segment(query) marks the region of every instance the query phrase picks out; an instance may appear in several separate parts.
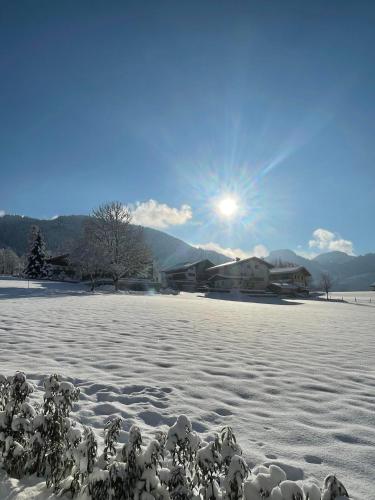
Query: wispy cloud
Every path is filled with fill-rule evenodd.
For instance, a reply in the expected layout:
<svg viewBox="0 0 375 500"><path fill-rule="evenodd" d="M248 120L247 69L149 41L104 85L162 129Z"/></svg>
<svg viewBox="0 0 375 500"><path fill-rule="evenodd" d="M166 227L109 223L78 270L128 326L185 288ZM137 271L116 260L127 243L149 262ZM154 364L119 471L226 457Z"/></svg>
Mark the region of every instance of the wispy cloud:
<svg viewBox="0 0 375 500"><path fill-rule="evenodd" d="M320 228L313 231L313 238L309 242L309 247L319 249L323 251L339 251L344 252L350 255L354 255L353 242L349 240L342 239L338 234L325 229Z"/></svg>
<svg viewBox="0 0 375 500"><path fill-rule="evenodd" d="M172 207L166 204L157 202L156 200L151 199L145 202L138 202L133 206L129 207L132 209L133 221L136 224L160 229L164 229L170 226L182 225L189 221L192 217L192 210L190 206L186 204L184 204L179 208Z"/></svg>
<svg viewBox="0 0 375 500"><path fill-rule="evenodd" d="M234 259L238 257L242 259L254 256L261 258L262 257L266 257L269 253L268 249L263 244L256 245L248 251L238 248L223 247L219 244L212 242L202 244L198 244L192 245L198 248L215 251L229 257L230 258Z"/></svg>
<svg viewBox="0 0 375 500"><path fill-rule="evenodd" d="M0 218L5 216L6 214L7 213L3 210L0 210Z"/></svg>

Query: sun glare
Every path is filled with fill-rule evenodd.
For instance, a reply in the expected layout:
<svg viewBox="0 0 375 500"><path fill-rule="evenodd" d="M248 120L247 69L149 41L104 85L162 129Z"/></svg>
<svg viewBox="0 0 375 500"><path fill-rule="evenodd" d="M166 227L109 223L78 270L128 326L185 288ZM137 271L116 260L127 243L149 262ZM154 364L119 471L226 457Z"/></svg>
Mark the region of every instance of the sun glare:
<svg viewBox="0 0 375 500"><path fill-rule="evenodd" d="M225 197L218 201L217 208L218 213L222 216L228 218L235 216L238 211L239 207L237 202L235 198L231 197Z"/></svg>

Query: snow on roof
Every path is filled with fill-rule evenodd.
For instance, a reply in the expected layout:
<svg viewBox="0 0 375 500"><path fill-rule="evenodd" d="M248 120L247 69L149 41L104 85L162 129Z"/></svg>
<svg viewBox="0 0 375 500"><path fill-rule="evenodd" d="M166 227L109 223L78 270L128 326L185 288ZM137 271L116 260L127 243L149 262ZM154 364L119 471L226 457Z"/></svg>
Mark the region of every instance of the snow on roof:
<svg viewBox="0 0 375 500"><path fill-rule="evenodd" d="M300 289L301 287L295 284L291 283L276 282L272 282L271 285L278 287L282 289Z"/></svg>
<svg viewBox="0 0 375 500"><path fill-rule="evenodd" d="M209 271L215 270L219 270L229 266L233 266L234 265L239 264L253 260L259 261L261 263L265 265L269 268L270 268L274 267L266 261L257 257L250 257L248 258L231 261L221 264L208 268Z"/></svg>
<svg viewBox="0 0 375 500"><path fill-rule="evenodd" d="M310 272L303 266L294 266L292 267L286 267L274 268L270 270L270 274L279 274L294 273L302 271L311 276Z"/></svg>
<svg viewBox="0 0 375 500"><path fill-rule="evenodd" d="M169 268L164 269L163 272L170 272L183 271L195 266L203 262L207 262L212 265L212 262L207 259L202 259L197 261L178 264Z"/></svg>

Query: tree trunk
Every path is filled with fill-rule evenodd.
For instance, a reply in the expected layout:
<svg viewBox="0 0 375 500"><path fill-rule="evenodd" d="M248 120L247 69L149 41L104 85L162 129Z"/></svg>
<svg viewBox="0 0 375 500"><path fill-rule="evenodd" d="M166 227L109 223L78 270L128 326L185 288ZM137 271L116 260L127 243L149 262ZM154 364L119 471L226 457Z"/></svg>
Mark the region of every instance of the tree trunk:
<svg viewBox="0 0 375 500"><path fill-rule="evenodd" d="M114 277L113 280L116 293L117 292L119 288L118 285L118 277Z"/></svg>

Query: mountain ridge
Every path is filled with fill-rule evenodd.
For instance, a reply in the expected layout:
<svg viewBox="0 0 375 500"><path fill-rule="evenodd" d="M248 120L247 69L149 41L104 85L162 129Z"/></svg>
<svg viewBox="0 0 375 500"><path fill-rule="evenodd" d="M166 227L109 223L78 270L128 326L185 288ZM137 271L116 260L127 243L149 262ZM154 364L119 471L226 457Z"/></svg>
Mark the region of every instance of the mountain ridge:
<svg viewBox="0 0 375 500"><path fill-rule="evenodd" d="M90 216L80 215L62 216L52 219L39 219L15 215L6 215L0 218L0 248L11 248L20 256L27 252L30 229L33 225L37 225L42 231L48 251L55 254L67 252L74 242L82 236L83 223ZM182 240L157 229L143 227L145 242L150 248L157 263L163 268L183 262L194 261L206 258L217 264L227 261L228 257L214 251L195 248Z"/></svg>
<svg viewBox="0 0 375 500"><path fill-rule="evenodd" d="M371 284L375 282L375 253L369 253L362 256L353 256L340 252L329 252L318 255L319 259L308 259L297 254L291 250L285 249L272 251L266 259L270 264L280 261L304 266L311 274L315 284L319 284L322 273L329 273L333 279L333 289L343 291L364 290L368 290Z"/></svg>
<svg viewBox="0 0 375 500"><path fill-rule="evenodd" d="M328 272L333 277L335 290L368 290L371 283L375 282L375 252L360 256L352 256L345 253L336 251L323 253L312 259L308 259L299 255L290 249L273 250L265 260L271 263L283 262L305 266L312 275L314 283L318 285L322 272ZM82 215L70 215L60 216L53 219L39 219L16 215L5 215L0 218L0 248L12 248L19 256L27 252L29 232L32 225L38 225L43 233L48 250L54 254L66 252L82 234L83 222L90 216ZM217 252L194 247L183 241L163 231L147 227L143 227L146 244L150 247L155 260L162 269L184 262L196 261L205 258L210 260L215 264L220 264L231 259Z"/></svg>

